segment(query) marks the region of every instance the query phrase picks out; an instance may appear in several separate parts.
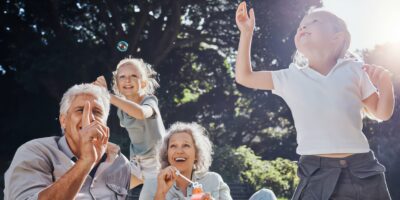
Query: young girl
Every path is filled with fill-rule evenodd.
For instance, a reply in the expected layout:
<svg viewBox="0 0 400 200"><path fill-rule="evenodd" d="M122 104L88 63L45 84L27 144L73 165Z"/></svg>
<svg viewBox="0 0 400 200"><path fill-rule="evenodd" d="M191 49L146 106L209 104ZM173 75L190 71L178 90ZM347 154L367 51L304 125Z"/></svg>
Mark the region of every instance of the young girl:
<svg viewBox="0 0 400 200"><path fill-rule="evenodd" d="M317 200L338 199L365 199L383 200L390 199L384 176L384 167L377 161L369 147L368 141L362 131L362 113L364 109L375 118L382 120L386 120L390 118L393 112L394 102L393 88L389 71L381 67L373 65L366 65L349 58L347 51L350 43L350 35L343 20L329 12L320 10L311 12L304 17L300 24L294 39L297 50L293 63L286 69L275 71L266 71L252 72L250 57L251 40L255 24L254 10L250 9L248 17L246 5L243 1L239 6L236 13L236 22L241 32L236 65L236 81L240 84L251 88L269 90L283 98L291 109L297 132L297 153L301 155L298 172L300 182L292 199L313 199Z"/></svg>
<svg viewBox="0 0 400 200"><path fill-rule="evenodd" d="M117 114L120 120L121 126L126 128L131 141L130 148L131 172L135 177L141 180L158 176L158 161L156 158L156 146L160 141L165 132L165 129L158 106L158 100L153 94L155 90L159 86L157 82L153 77L156 73L148 64L144 63L141 59L128 58L120 61L116 69L113 73L113 90L116 95L111 95L110 103L118 108ZM108 88L104 77L101 76L94 82L94 84ZM131 188L139 184L139 181L131 182Z"/></svg>

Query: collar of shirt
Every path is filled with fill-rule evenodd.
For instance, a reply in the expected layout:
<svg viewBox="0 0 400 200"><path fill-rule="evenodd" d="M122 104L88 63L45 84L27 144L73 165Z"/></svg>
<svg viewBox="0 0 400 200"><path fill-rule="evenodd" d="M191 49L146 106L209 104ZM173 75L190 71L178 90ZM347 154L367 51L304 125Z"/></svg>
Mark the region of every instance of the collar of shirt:
<svg viewBox="0 0 400 200"><path fill-rule="evenodd" d="M336 63L330 70L326 75L324 75L317 71L312 68L308 65L301 67L294 63L291 63L289 67L290 69L292 66L292 65L299 70L315 78L326 78L330 76L332 74L339 68L346 65L349 62L353 61L357 61L357 59L347 58L339 58Z"/></svg>
<svg viewBox="0 0 400 200"><path fill-rule="evenodd" d="M76 162L78 159L72 152L66 140L66 137L64 136L62 136L58 142L59 147L61 151L67 155L73 162ZM100 164L107 160L107 155L108 154L104 153L101 159L98 164L96 164L89 174L93 178Z"/></svg>
<svg viewBox="0 0 400 200"><path fill-rule="evenodd" d="M65 136L63 136L59 139L58 144L58 145L61 151L69 157L72 161L76 162L77 160L77 158L73 153L70 148L68 144Z"/></svg>

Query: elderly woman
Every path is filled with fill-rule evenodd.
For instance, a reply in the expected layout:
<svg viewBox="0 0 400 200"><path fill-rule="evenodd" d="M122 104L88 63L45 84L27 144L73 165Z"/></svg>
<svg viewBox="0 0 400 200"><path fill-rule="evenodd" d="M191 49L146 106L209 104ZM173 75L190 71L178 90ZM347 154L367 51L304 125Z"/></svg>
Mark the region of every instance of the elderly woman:
<svg viewBox="0 0 400 200"><path fill-rule="evenodd" d="M175 199L182 200L192 197L193 187L187 180L177 175L177 170L182 175L189 179L202 185L204 193L201 199L231 200L230 191L228 186L223 180L220 175L214 172L209 172L208 170L211 164L212 145L209 139L205 134L206 130L201 126L195 123L189 123L175 122L170 128L165 136L159 153L160 157L161 169L157 179L146 179L140 197L141 200L165 200Z"/></svg>

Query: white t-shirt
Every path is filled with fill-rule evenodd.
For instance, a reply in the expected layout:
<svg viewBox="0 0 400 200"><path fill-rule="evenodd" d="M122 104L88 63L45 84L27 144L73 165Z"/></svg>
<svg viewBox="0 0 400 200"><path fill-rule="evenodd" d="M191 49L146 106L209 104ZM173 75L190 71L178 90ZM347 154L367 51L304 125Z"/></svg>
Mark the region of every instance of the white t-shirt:
<svg viewBox="0 0 400 200"><path fill-rule="evenodd" d="M338 153L364 153L370 150L368 142L362 131L362 112L363 105L362 101L374 93L376 89L371 82L367 74L362 68L363 63L352 60L339 59L334 68L325 76L308 67L304 68L300 68L296 65L292 63L289 68L272 72L272 76L274 87L273 93L282 97L291 109L297 133L297 153L301 155L308 155Z"/></svg>

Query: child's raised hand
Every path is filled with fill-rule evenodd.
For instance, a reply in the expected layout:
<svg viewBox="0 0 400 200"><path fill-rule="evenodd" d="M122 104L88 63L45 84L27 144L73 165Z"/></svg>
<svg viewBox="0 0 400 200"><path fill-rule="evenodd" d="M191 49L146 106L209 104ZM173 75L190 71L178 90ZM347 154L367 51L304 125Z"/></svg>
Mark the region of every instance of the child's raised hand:
<svg viewBox="0 0 400 200"><path fill-rule="evenodd" d="M97 80L93 82L93 84L98 86L103 87L107 89L107 84L105 79L104 76L100 76L96 79Z"/></svg>
<svg viewBox="0 0 400 200"><path fill-rule="evenodd" d="M381 66L366 64L365 65L364 63L363 68L367 73L371 81L375 86L379 88L383 84L391 83L391 74L388 70Z"/></svg>
<svg viewBox="0 0 400 200"><path fill-rule="evenodd" d="M236 14L236 23L241 33L253 33L255 25L255 17L253 7L249 12L249 16L247 12L246 2L244 1L241 3L240 3L237 9Z"/></svg>

